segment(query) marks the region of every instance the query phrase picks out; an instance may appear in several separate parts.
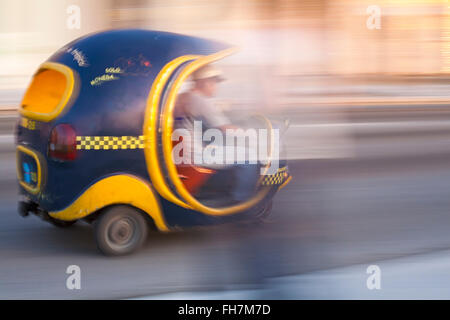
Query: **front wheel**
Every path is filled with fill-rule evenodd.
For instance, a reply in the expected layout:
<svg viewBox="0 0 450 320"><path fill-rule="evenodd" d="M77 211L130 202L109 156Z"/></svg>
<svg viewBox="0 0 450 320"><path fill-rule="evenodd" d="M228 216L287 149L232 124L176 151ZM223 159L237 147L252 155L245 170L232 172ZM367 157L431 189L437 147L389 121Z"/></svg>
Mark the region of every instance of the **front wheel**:
<svg viewBox="0 0 450 320"><path fill-rule="evenodd" d="M147 237L148 227L146 219L136 210L128 206L114 206L105 210L100 216L95 223L95 236L97 245L100 251L106 255L115 255L115 256L128 254L136 250L143 245Z"/></svg>
<svg viewBox="0 0 450 320"><path fill-rule="evenodd" d="M268 201L260 208L255 216L255 221L258 223L270 223L274 220L271 219L272 207L272 199Z"/></svg>

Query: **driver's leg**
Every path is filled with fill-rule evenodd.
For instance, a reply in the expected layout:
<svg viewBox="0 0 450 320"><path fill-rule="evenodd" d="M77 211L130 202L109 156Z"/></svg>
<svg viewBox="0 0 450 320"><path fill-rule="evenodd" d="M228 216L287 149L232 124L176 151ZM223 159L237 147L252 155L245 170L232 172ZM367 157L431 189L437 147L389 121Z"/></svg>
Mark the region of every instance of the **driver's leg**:
<svg viewBox="0 0 450 320"><path fill-rule="evenodd" d="M256 184L258 180L259 176L259 170L258 165L254 164L238 164L233 166L235 177L235 185L231 193L233 200L239 202L249 199L255 191Z"/></svg>

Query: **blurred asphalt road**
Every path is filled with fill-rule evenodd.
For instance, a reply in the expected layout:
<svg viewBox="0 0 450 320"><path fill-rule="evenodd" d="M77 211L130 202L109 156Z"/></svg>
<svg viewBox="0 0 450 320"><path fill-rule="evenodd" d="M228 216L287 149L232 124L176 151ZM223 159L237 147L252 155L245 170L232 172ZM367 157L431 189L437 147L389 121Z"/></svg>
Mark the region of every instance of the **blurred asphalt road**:
<svg viewBox="0 0 450 320"><path fill-rule="evenodd" d="M231 290L225 298L384 298L421 297L450 298L450 268L445 268L449 263L450 231L450 131L445 126L446 117L440 113L428 121L441 121L435 130L412 129L408 132L369 132L347 131L345 141L351 143L352 157L291 160L290 169L294 180L275 197L272 223L261 225L227 225L167 234L153 233L142 250L131 256L107 259L96 251L91 226L80 223L69 229L58 229L34 217L22 218L16 212L17 201L12 140L0 144L0 299L25 298L38 299L47 298L66 299L95 298L172 297L187 298L196 296L191 292L203 292L203 298L220 298L222 290ZM365 289L366 267L372 264L380 265L382 272L382 289L376 292ZM66 290L66 267L74 264L81 267L82 290ZM376 120L357 114L358 122L384 122L380 113ZM0 135L11 127L11 120L0 120ZM356 122L352 115L349 121Z"/></svg>

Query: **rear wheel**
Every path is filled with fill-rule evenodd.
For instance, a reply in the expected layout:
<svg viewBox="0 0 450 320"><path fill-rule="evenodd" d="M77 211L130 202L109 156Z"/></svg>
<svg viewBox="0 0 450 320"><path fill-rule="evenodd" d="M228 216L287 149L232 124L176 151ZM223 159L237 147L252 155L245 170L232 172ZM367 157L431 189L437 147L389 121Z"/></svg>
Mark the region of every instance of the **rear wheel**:
<svg viewBox="0 0 450 320"><path fill-rule="evenodd" d="M134 208L127 206L114 206L105 210L100 216L95 223L95 234L97 245L100 251L106 255L123 255L128 254L136 250L143 245L146 239L148 230L147 220Z"/></svg>

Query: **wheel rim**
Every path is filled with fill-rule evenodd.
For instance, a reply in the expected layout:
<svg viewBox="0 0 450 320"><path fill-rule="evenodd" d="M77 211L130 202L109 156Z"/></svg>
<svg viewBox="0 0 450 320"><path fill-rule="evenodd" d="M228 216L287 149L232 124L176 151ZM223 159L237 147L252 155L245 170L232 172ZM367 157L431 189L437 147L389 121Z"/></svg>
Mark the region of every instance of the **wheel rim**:
<svg viewBox="0 0 450 320"><path fill-rule="evenodd" d="M139 233L136 220L129 217L119 217L108 224L106 238L108 245L116 250L125 249L135 244L139 238Z"/></svg>

